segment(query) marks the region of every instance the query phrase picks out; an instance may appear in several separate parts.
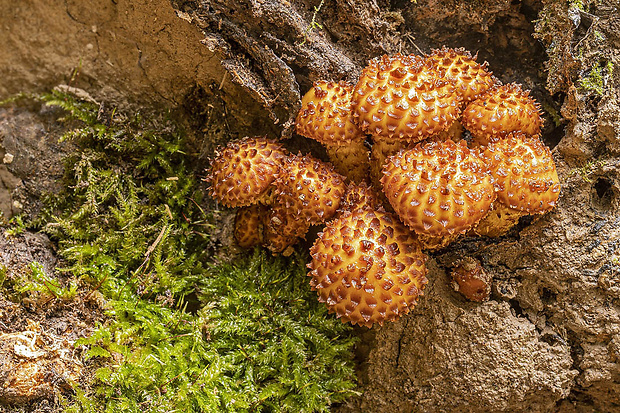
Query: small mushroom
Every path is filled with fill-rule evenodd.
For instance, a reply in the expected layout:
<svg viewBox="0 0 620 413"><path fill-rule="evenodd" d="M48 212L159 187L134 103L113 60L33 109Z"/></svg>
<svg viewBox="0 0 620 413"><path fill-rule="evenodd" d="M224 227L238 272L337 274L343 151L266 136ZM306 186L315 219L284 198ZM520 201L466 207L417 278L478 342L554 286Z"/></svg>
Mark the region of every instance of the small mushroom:
<svg viewBox="0 0 620 413"><path fill-rule="evenodd" d="M472 301L481 302L488 300L491 292L492 276L485 271L479 261L471 257L466 257L457 262L451 273L452 281L452 285L455 290L459 292L466 298Z"/></svg>
<svg viewBox="0 0 620 413"><path fill-rule="evenodd" d="M356 182L361 182L368 175L369 161L369 151L365 144L365 135L353 121L353 116L351 112L351 102L352 86L343 81L339 82L317 81L312 88L303 96L301 108L296 119L296 129L298 134L317 141L326 147L331 162L335 167L336 171Z"/></svg>
<svg viewBox="0 0 620 413"><path fill-rule="evenodd" d="M513 132L521 132L530 136L535 136L540 133L542 122L539 105L534 99L529 96L529 91L523 91L519 84L509 84L501 86L497 86L488 90L467 106L462 115L462 122L465 127L473 136L472 144L484 146L491 142L504 137Z"/></svg>
<svg viewBox="0 0 620 413"><path fill-rule="evenodd" d="M285 159L283 171L276 183L278 201L285 208L291 211L296 218L301 219L312 225L318 224L330 219L335 215L346 189L345 177L335 172L333 166L308 155L304 156L300 154L291 156Z"/></svg>
<svg viewBox="0 0 620 413"><path fill-rule="evenodd" d="M236 211L234 231L234 237L240 247L245 248L251 248L263 244L263 222L267 207L260 204L256 204L246 207L241 207Z"/></svg>
<svg viewBox="0 0 620 413"><path fill-rule="evenodd" d="M427 258L423 253L414 235L401 224L396 217L388 213L369 210L356 210L352 212L345 212L338 218L328 223L311 248L312 262L308 264L311 287L317 291L319 300L327 305L329 310L343 321L370 327L375 323L382 325L384 321L392 321L409 312L413 308L427 283L425 262Z"/></svg>
<svg viewBox="0 0 620 413"><path fill-rule="evenodd" d="M281 253L285 256L291 255L293 251L292 246L296 244L301 238L304 238L309 229L310 225L304 220L297 218L295 214L281 206L275 206L266 213L263 223L264 232L263 245L273 253Z"/></svg>
<svg viewBox="0 0 620 413"><path fill-rule="evenodd" d="M475 232L480 235L497 236L505 234L518 220L520 216L530 214L542 214L554 208L559 197L560 191L560 185L554 160L548 147L541 142L538 138L528 137L523 134L510 134L509 136L487 146L482 155L489 167L491 175L495 178L495 188L497 195L493 210L476 228Z"/></svg>
<svg viewBox="0 0 620 413"><path fill-rule="evenodd" d="M476 56L472 56L470 52L462 48L455 49L444 47L440 49L435 49L425 58L434 66L445 75L443 76L453 82L454 82L457 94L462 97L461 108L464 109L468 103L490 88L494 86L498 81L487 68L487 62L480 64L476 62Z"/></svg>
<svg viewBox="0 0 620 413"><path fill-rule="evenodd" d="M468 148L465 140L458 143L449 140L440 142L428 142L400 152L389 159L384 168L382 182L385 195L396 213L407 226L423 237L427 248L432 249L443 247L447 244L441 240L433 240L433 237L448 237L452 239L473 226L486 215L495 197L493 181L488 169L477 150Z"/></svg>
<svg viewBox="0 0 620 413"><path fill-rule="evenodd" d="M443 78L433 65L422 57L412 55L406 56L398 54L394 56L385 55L371 60L363 70L352 97L352 112L362 130L372 135L376 141L401 141L415 143L440 131L448 129L457 118L460 112L459 106L461 98L456 94L453 82Z"/></svg>
<svg viewBox="0 0 620 413"><path fill-rule="evenodd" d="M231 142L222 150L216 152L216 156L211 165L210 172L205 179L211 185L211 196L224 205L230 207L248 206L258 202L269 200L270 191L272 182L277 178L281 170L282 163L288 153L281 145L272 140L260 137L246 138Z"/></svg>

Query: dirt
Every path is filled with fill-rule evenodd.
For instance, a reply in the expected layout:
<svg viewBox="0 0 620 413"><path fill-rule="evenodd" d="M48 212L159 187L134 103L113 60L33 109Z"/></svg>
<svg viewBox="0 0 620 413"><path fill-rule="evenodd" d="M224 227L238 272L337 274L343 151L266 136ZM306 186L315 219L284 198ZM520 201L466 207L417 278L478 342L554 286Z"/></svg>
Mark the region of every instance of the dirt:
<svg viewBox="0 0 620 413"><path fill-rule="evenodd" d="M77 299L65 302L49 294L32 292L22 295L16 292L14 297L0 296L0 412L9 411L37 412L59 410L59 397L70 395L72 391L71 383L91 383L95 369L99 367L96 361L84 361L83 347L73 345L77 339L89 336L97 323L103 323L107 317L103 314L105 302L98 293L89 294L85 289L77 293ZM61 285L67 283L67 276L58 274L55 269L58 264L52 244L44 234L25 232L14 237L0 232L0 267L6 274L5 284L18 282L19 278L30 271L32 263L38 263L44 272Z"/></svg>
<svg viewBox="0 0 620 413"><path fill-rule="evenodd" d="M563 1L452 0L385 1L311 0L211 1L157 0L139 5L126 1L52 3L32 0L5 6L0 32L6 40L0 46L5 63L0 69L0 100L18 92L41 92L62 83L83 89L100 103L148 112L170 108L194 137L196 151L204 160L218 143L246 135L290 136L300 97L316 79L355 80L368 59L383 53L428 51L441 46L461 46L478 53L502 82L521 82L542 105L545 113L544 140L553 150L563 187L559 204L551 214L522 220L518 227L499 239L470 238L432 256L426 295L411 315L381 328L357 330L362 338L358 351L361 396L334 410L345 412L442 411L512 411L569 412L620 411L620 167L617 156L620 151L620 47L618 5L611 0L584 1L582 9ZM42 188L53 190L64 148L56 143L60 128L49 122L41 108L0 109L0 208L6 218L18 211L35 212ZM466 254L478 258L493 277L491 301L481 304L468 302L450 287L448 273L454 262ZM34 318L45 332L54 327L46 322L49 312L31 313L22 306L13 311L20 320L10 332L27 331L26 319ZM596 63L612 71L602 78L602 94L584 88L577 79L589 78ZM81 317L85 335L97 316L86 314ZM304 148L301 139L293 135L289 147ZM80 309L62 309L67 315ZM33 247L23 241L23 251Z"/></svg>

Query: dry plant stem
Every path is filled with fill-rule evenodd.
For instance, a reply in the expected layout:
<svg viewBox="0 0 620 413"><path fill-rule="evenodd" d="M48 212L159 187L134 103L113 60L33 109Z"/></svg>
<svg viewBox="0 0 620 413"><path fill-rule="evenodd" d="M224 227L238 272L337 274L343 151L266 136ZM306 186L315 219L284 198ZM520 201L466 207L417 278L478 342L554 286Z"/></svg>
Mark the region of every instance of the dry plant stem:
<svg viewBox="0 0 620 413"><path fill-rule="evenodd" d="M506 234L511 228L517 224L520 217L528 214L527 213L509 207L500 202L496 201L493 205L489 212L477 225L473 230L476 234L481 236L498 237Z"/></svg>
<svg viewBox="0 0 620 413"><path fill-rule="evenodd" d="M369 174L370 164L370 151L366 146L364 140L355 140L350 143L345 145L331 146L326 146L327 151L330 161L334 166L337 172L345 176L350 180L354 182L359 183L367 179Z"/></svg>

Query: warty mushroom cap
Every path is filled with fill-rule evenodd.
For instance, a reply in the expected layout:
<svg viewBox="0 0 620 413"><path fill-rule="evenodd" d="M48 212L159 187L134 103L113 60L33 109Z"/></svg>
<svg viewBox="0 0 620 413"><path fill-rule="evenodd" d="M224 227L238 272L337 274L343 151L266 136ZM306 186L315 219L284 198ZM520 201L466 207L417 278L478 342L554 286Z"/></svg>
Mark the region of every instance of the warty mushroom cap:
<svg viewBox="0 0 620 413"><path fill-rule="evenodd" d="M497 196L497 201L511 208L532 214L545 212L554 208L559 197L560 191L560 185L554 160L548 147L535 137L528 137L522 134L510 134L509 136L487 146L482 155L486 161L491 173L495 179L495 185Z"/></svg>
<svg viewBox="0 0 620 413"><path fill-rule="evenodd" d="M413 55L405 56L399 54L394 56L385 55L371 60L362 73L353 93L351 106L353 114L362 130L372 135L374 140L389 141L403 141L413 143L424 139L450 127L460 114L460 97L456 93L454 83L441 77L441 73L422 57Z"/></svg>
<svg viewBox="0 0 620 413"><path fill-rule="evenodd" d="M300 154L287 157L284 162L283 171L276 183L279 201L286 209L291 210L293 214L313 225L326 221L335 215L346 189L345 177L335 172L332 165L321 161L308 155L303 156Z"/></svg>
<svg viewBox="0 0 620 413"><path fill-rule="evenodd" d="M232 141L222 150L217 151L211 165L210 172L205 179L211 185L211 196L227 207L247 206L260 201L261 197L265 196L274 180L279 176L283 159L289 154L281 145L272 140L260 137L246 138L240 140Z"/></svg>
<svg viewBox="0 0 620 413"><path fill-rule="evenodd" d="M234 228L234 237L240 247L245 248L251 248L262 244L263 240L263 222L265 218L267 207L260 204L254 204L254 205L239 208L236 212Z"/></svg>
<svg viewBox="0 0 620 413"><path fill-rule="evenodd" d="M444 236L465 231L485 216L495 198L493 179L477 150L468 148L464 139L458 143L448 140L440 142L436 141L418 145L406 150L402 150L388 160L383 169L384 176L381 180L385 195L396 213L407 226L419 234L435 236Z"/></svg>
<svg viewBox="0 0 620 413"><path fill-rule="evenodd" d="M382 325L385 320L392 321L407 313L413 308L427 283L425 262L427 258L423 253L414 235L391 214L384 212L368 210L358 210L351 212L345 212L338 218L328 223L311 248L312 262L307 266L312 270L307 274L311 277L310 286L318 292L319 301L326 303L330 312L335 313L343 321L370 327L375 323Z"/></svg>
<svg viewBox="0 0 620 413"><path fill-rule="evenodd" d="M540 114L539 104L529 95L529 91L523 91L519 84L507 84L489 89L466 107L463 113L461 122L474 138L472 143L484 146L490 142L504 137L512 132L521 132L534 137L540 133L542 122L542 118Z"/></svg>
<svg viewBox="0 0 620 413"><path fill-rule="evenodd" d="M383 207L382 206L378 196L375 192L372 187L365 182L358 183L350 182L347 187L343 198L342 198L339 211L351 211L359 209L365 210L366 209L377 210Z"/></svg>
<svg viewBox="0 0 620 413"><path fill-rule="evenodd" d="M487 68L487 63L480 64L476 62L476 56L472 56L470 52L462 48L455 49L444 47L440 49L435 49L425 58L433 64L448 79L454 82L456 91L462 98L462 108L470 101L496 84L497 80Z"/></svg>
<svg viewBox="0 0 620 413"><path fill-rule="evenodd" d="M307 221L298 218L294 212L286 209L280 203L269 210L264 216L264 230L263 245L274 253L283 253L288 256L287 249L295 244L302 238L304 238L310 227Z"/></svg>
<svg viewBox="0 0 620 413"><path fill-rule="evenodd" d="M343 81L337 83L326 81L317 81L302 99L302 105L296 119L296 130L298 134L317 141L327 146L344 146L354 141L363 140L365 135L361 131L357 125L353 123L353 116L351 112L351 98L353 87L349 84Z"/></svg>

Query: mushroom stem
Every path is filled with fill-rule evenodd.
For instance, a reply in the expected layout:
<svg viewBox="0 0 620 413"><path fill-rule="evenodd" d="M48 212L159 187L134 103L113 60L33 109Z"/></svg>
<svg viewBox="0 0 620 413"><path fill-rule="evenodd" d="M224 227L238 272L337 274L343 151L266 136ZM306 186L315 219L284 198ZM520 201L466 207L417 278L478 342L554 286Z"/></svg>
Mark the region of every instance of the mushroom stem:
<svg viewBox="0 0 620 413"><path fill-rule="evenodd" d="M375 139L372 145L370 159L371 157L371 165L370 170L371 184L379 195L383 197L383 188L380 181L383 176L383 168L388 158L407 146L406 141L387 141ZM389 202L384 204L389 205Z"/></svg>
<svg viewBox="0 0 620 413"><path fill-rule="evenodd" d="M500 202L496 201L493 205L489 212L477 225L473 230L476 234L481 236L496 237L504 235L514 226L518 223L520 217L528 213L521 211L509 207Z"/></svg>
<svg viewBox="0 0 620 413"><path fill-rule="evenodd" d="M355 183L359 183L367 179L369 172L370 165L369 156L369 150L366 146L364 140L355 140L346 145L325 145L330 161L334 166L336 171Z"/></svg>

